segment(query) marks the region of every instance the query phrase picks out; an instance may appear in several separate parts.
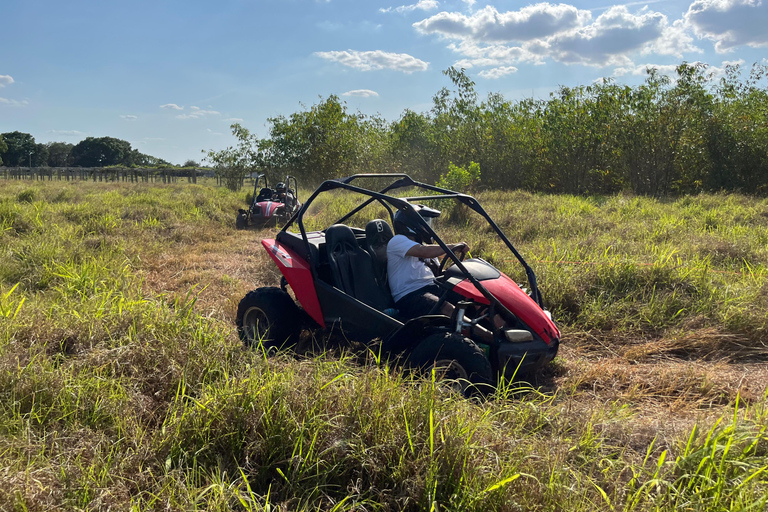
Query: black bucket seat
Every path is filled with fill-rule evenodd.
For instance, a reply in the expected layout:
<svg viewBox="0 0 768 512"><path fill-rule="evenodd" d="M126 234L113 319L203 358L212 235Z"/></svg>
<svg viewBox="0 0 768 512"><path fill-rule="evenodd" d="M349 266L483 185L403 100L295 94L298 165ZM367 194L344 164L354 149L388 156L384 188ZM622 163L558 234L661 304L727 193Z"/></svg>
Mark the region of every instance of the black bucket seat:
<svg viewBox="0 0 768 512"><path fill-rule="evenodd" d="M371 255L360 247L353 232L347 225L337 224L328 228L325 233L327 254L335 286L347 294L380 311L392 307L393 303L391 295L388 290L382 290L375 277Z"/></svg>
<svg viewBox="0 0 768 512"><path fill-rule="evenodd" d="M378 284L386 293L391 293L388 286L387 269L387 244L394 235L391 226L385 221L381 219L376 219L367 223L365 230L367 249L372 258L374 275Z"/></svg>
<svg viewBox="0 0 768 512"><path fill-rule="evenodd" d="M274 192L271 188L265 187L260 190L260 191L256 198L256 202L268 201L272 199Z"/></svg>

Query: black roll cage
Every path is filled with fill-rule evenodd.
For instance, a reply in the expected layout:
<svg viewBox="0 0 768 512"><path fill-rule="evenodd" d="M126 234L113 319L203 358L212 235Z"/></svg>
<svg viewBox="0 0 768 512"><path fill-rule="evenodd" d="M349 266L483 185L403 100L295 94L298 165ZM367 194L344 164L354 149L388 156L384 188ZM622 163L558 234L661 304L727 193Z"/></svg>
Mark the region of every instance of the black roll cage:
<svg viewBox="0 0 768 512"><path fill-rule="evenodd" d="M284 182L286 184L286 188L289 190L293 190L294 197L298 200L298 186L297 181L295 177L290 175L286 175ZM291 186L291 182L293 182L293 189Z"/></svg>
<svg viewBox="0 0 768 512"><path fill-rule="evenodd" d="M256 203L256 198L258 197L259 187L259 183L263 178L264 184L264 189L269 187L267 178L267 174L259 174L256 179L254 184L254 188L252 196L251 207Z"/></svg>
<svg viewBox="0 0 768 512"><path fill-rule="evenodd" d="M259 189L259 183L263 178L264 184L264 188L269 188L268 180L266 173L258 174L258 175L254 184L254 188L252 198L252 205L255 204L258 195ZM294 197L298 202L298 187L297 180L294 176L286 175L284 183L285 183L287 188L291 190L291 181L293 184L293 191Z"/></svg>
<svg viewBox="0 0 768 512"><path fill-rule="evenodd" d="M443 188L414 181L409 175L400 173L367 173L324 181L312 194L301 207L288 221L280 231L285 232L295 221L298 225L307 254L310 258L314 258L303 222L304 215L316 197L321 193L337 189L344 189L370 197L338 220L336 224L342 223L375 201L383 205L392 220L394 214L390 205L403 212L416 222L422 225L462 273L491 304L511 315L509 311L469 272L456 255L442 240L415 210L409 201L444 199L455 199L483 217L506 245L525 269L531 291L531 298L543 309L543 304L534 272L503 232L474 197ZM355 179L394 178L397 179L378 192L351 185ZM399 198L387 195L388 191L409 187L421 188L439 194ZM316 273L317 261L313 261L310 266L313 277L317 278Z"/></svg>

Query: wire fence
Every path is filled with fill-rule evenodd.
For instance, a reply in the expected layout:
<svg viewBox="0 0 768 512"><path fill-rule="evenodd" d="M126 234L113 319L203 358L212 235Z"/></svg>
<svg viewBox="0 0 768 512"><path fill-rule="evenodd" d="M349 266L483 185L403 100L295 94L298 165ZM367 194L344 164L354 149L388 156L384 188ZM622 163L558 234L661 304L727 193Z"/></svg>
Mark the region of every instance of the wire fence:
<svg viewBox="0 0 768 512"><path fill-rule="evenodd" d="M200 177L213 178L217 179L217 185L221 185L220 178L216 176L214 172L208 169L188 168L179 169L175 168L135 168L119 167L97 168L73 167L0 167L0 179L13 180L48 181L56 180L61 181L128 182L174 183L184 179L191 183L196 183Z"/></svg>

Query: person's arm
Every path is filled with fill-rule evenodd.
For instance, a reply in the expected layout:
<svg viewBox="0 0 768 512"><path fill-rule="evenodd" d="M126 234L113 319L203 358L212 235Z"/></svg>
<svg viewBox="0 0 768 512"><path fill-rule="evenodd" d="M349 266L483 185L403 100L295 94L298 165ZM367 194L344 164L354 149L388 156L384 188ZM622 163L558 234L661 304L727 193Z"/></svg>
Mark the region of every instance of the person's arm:
<svg viewBox="0 0 768 512"><path fill-rule="evenodd" d="M426 258L424 259L434 258L442 256L446 252L438 245L415 245L407 251L405 255L420 258ZM458 255L458 253L466 253L469 249L468 245L464 242L461 242L457 244L447 244L448 248Z"/></svg>

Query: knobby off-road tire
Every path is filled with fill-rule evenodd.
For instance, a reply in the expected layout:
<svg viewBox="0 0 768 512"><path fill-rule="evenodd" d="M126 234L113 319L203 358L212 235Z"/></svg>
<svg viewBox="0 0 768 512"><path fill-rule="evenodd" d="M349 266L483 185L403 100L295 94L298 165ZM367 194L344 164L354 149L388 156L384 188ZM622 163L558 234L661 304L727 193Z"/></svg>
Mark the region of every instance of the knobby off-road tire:
<svg viewBox="0 0 768 512"><path fill-rule="evenodd" d="M424 338L411 352L407 359L407 364L413 369L423 372L430 372L434 367L437 379L450 379L456 381L456 389L466 396L478 393L487 394L493 389L493 372L489 361L480 347L470 340L456 333L437 333Z"/></svg>
<svg viewBox="0 0 768 512"><path fill-rule="evenodd" d="M246 213L239 213L236 218L236 229L241 230L246 229L248 224L248 217Z"/></svg>
<svg viewBox="0 0 768 512"><path fill-rule="evenodd" d="M302 313L291 297L285 291L275 287L263 287L250 292L239 302L236 319L236 324L240 338L248 347L256 347L260 342L266 350L273 347L279 348L289 348L294 346L298 340L302 327Z"/></svg>

